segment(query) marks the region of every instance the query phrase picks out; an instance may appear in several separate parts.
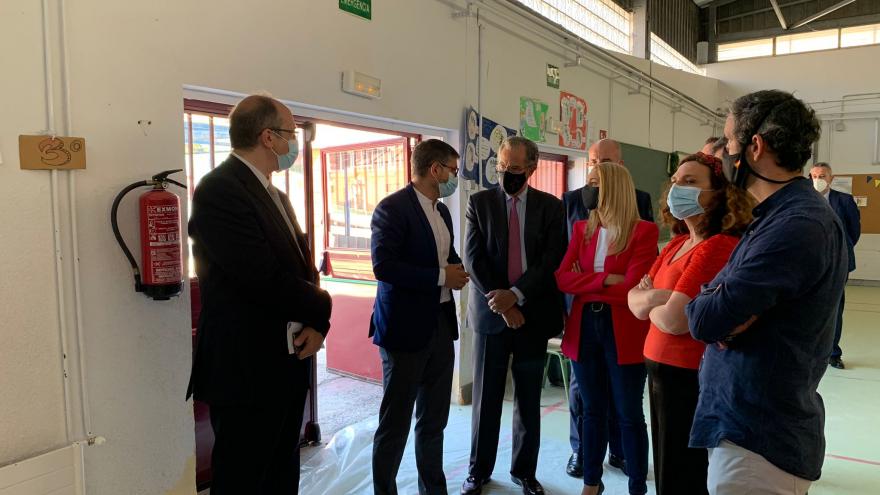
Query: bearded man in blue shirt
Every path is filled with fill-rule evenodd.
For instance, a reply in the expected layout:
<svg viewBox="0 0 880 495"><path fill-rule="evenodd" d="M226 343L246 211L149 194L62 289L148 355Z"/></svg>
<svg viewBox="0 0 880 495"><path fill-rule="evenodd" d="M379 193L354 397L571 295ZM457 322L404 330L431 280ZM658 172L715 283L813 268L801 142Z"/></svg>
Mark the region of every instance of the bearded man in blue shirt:
<svg viewBox="0 0 880 495"><path fill-rule="evenodd" d="M733 102L724 130L728 143L725 170L734 185L746 189L757 201L753 221L725 267L686 308L692 336L708 343L700 371L700 395L691 434L690 447L709 449L708 490L713 495L756 493L804 495L812 482L819 479L825 450L823 401L816 389L827 368L834 337L837 309L847 276L848 258L844 228L829 205L803 176L803 168L821 131L813 110L787 92L772 90L748 94Z"/></svg>

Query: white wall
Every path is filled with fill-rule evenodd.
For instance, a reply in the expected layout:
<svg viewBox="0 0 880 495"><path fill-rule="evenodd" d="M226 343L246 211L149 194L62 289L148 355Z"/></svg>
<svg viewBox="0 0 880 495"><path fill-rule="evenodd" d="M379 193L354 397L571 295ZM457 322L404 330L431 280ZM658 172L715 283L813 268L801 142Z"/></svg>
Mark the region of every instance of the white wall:
<svg viewBox="0 0 880 495"><path fill-rule="evenodd" d="M106 445L86 449L86 480L88 494L194 493L192 406L183 400L191 362L189 296L155 303L132 291L129 270L113 239L108 222L109 205L119 188L161 170L182 166L182 86L192 85L244 92L267 90L282 99L457 130L465 105L476 104L476 20L451 18L449 7L432 0L407 1L374 0L374 21L366 22L339 11L335 2L254 0L123 2L106 0L83 0L66 4L66 45L60 45L58 24L53 22L50 51L57 63L65 50L69 54L70 106L65 108L60 85L62 72L54 63L55 96L50 100L60 115L69 107L72 134L87 139L88 169L75 174L81 274L82 327L93 433L107 438ZM19 171L16 136L46 129L40 2L29 0L6 0L0 3L0 54L6 71L0 81L0 154L1 231L0 236L0 318L4 347L0 370L0 465L73 441L82 433L75 424L70 438L66 430L48 172ZM648 120L648 97L628 94L618 83L610 96L608 78L583 69L563 69L562 88L586 98L594 125L627 142L666 150L697 149L712 130L678 113L673 140L671 112L655 101ZM486 27L484 113L505 124L517 125L519 96L543 97L555 111L559 95L543 81L546 62L563 68L565 60L497 29ZM373 102L339 92L339 73L353 68L383 79L384 98ZM717 82L655 67L655 73L714 108L717 104ZM76 322L72 300L72 242L64 237L61 262L67 324ZM124 235L136 244L135 210L130 199L120 212ZM463 375L469 373L466 346L462 344ZM61 234L68 237L71 224L65 212ZM146 136L136 121L152 120ZM50 11L57 12L60 0L48 0ZM77 406L77 387L72 387L72 406ZM58 182L63 188L70 178L62 173Z"/></svg>
<svg viewBox="0 0 880 495"><path fill-rule="evenodd" d="M720 96L722 101L731 101L737 97L760 89L780 89L788 91L812 105L823 122L816 160L829 162L836 174L880 174L880 166L872 164L874 158L875 128L874 119L880 116L880 99L847 104L843 111L849 117L853 117L853 112L866 112L870 114L866 120L844 120L845 131L835 131L835 123L840 122L841 100L846 95L880 92L880 64L876 63L880 55L880 45L863 47L717 63L707 66L709 76L721 80ZM857 268L850 278L875 281L880 280L880 234L863 235L856 247Z"/></svg>
<svg viewBox="0 0 880 495"><path fill-rule="evenodd" d="M4 73L0 83L0 153L4 162L0 165L0 194L2 198L0 240L0 335L3 342L0 373L0 463L64 445L66 440L61 371L61 356L58 350L57 313L52 226L48 174L18 172L17 135L47 128L43 98L40 18L39 11L25 5L30 2L16 2L0 2L0 58L3 62Z"/></svg>

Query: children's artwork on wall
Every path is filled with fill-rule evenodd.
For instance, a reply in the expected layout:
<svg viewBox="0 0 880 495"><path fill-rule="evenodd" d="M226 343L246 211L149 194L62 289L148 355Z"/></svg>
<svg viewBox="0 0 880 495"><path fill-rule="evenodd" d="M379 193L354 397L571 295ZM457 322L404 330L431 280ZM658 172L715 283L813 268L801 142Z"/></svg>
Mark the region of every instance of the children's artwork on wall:
<svg viewBox="0 0 880 495"><path fill-rule="evenodd" d="M469 180L478 181L480 177L479 160L478 150L480 133L479 122L479 116L474 108L470 107L465 112L463 126L461 151L462 155L461 178Z"/></svg>
<svg viewBox="0 0 880 495"><path fill-rule="evenodd" d="M560 92L560 116L561 130L559 134L559 145L564 147L582 150L586 150L587 140L587 120L586 115L588 108L586 101L572 94L565 92Z"/></svg>
<svg viewBox="0 0 880 495"><path fill-rule="evenodd" d="M478 181L483 187L492 188L498 185L497 173L495 169L497 162L497 154L504 139L517 134L516 130L496 123L493 119L483 116L481 127L479 114L472 106L465 111L462 136L463 164L461 175L463 179Z"/></svg>
<svg viewBox="0 0 880 495"><path fill-rule="evenodd" d="M498 186L498 178L496 169L498 152L503 141L508 137L514 136L517 134L516 130L496 123L492 120L483 116L482 136L480 139L480 156L484 161L482 186L486 188L493 188Z"/></svg>
<svg viewBox="0 0 880 495"><path fill-rule="evenodd" d="M520 97L520 135L535 142L546 142L545 134L546 132L547 114L549 105L539 100L526 97Z"/></svg>

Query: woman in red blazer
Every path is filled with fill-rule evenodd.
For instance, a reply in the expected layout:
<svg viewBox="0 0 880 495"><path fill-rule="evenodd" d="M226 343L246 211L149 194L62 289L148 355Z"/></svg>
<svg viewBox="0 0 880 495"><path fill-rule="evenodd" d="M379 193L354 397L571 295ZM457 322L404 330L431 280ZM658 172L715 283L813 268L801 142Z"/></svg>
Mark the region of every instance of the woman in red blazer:
<svg viewBox="0 0 880 495"><path fill-rule="evenodd" d="M633 181L629 173L622 165L601 162L589 172L585 198L590 214L589 219L574 224L568 250L556 274L558 289L575 297L565 328L562 350L570 358L579 384L584 416L581 438L584 458L584 495L595 495L602 492L601 475L608 437L607 418L609 402L613 401L618 414L630 494L641 495L647 493L648 437L643 408L643 394L646 378L646 370L642 353L649 322L637 320L627 307L627 292L638 284L656 259L659 232L656 224L639 220Z"/></svg>

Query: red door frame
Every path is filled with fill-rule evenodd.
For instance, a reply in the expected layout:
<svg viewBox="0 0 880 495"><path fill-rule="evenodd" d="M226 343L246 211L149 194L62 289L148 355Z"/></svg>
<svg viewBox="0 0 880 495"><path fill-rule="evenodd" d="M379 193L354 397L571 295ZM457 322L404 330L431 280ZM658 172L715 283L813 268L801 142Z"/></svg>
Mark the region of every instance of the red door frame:
<svg viewBox="0 0 880 495"><path fill-rule="evenodd" d="M347 145L335 146L321 149L321 181L322 187L324 212L323 216L324 220L324 231L323 244L324 252L328 252L331 249L330 245L330 225L329 204L328 165L326 157L328 153L336 153L342 151L356 151L378 147L383 147L401 144L404 146L404 152L405 182L409 181L411 177L411 171L408 166L410 153L409 144L409 138L401 136L400 138ZM355 251L360 252L360 249L341 248L332 248L335 251ZM379 130L373 130L370 132L375 132Z"/></svg>
<svg viewBox="0 0 880 495"><path fill-rule="evenodd" d="M559 162L561 165L561 191L559 194L560 200L562 195L562 194L568 190L568 156L560 154L544 152L540 152L538 160L540 166L540 161L548 161ZM558 191L546 190L544 191L554 194ZM535 175L539 173L536 169ZM536 178L534 174L532 178Z"/></svg>

